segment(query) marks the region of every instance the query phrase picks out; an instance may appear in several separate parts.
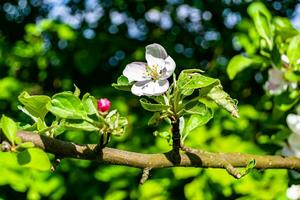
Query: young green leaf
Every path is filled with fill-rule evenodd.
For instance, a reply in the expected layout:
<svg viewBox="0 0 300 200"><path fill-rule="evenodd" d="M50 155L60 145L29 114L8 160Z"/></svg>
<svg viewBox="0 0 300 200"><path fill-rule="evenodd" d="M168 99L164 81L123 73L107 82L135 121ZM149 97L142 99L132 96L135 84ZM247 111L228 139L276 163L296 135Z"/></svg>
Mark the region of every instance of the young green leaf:
<svg viewBox="0 0 300 200"><path fill-rule="evenodd" d="M253 160L250 160L247 164L246 168L242 170L241 171L241 175L242 177L246 175L252 171L255 167L256 166L256 162L255 159L251 159Z"/></svg>
<svg viewBox="0 0 300 200"><path fill-rule="evenodd" d="M76 122L74 121L68 120L64 122L64 126L69 129L81 130L91 132L95 131L99 131L99 128L85 121Z"/></svg>
<svg viewBox="0 0 300 200"><path fill-rule="evenodd" d="M43 95L30 95L25 91L18 96L18 100L23 104L27 112L25 112L22 110L25 114L30 113L30 115L31 115L37 118L41 118L43 121L46 115L48 111L46 107L46 106L51 100L51 98L47 96Z"/></svg>
<svg viewBox="0 0 300 200"><path fill-rule="evenodd" d="M190 115L194 114L202 116L209 115L211 115L211 110L208 108L203 104L199 102L197 102L194 106L190 107L187 105L184 109L182 115Z"/></svg>
<svg viewBox="0 0 300 200"><path fill-rule="evenodd" d="M194 73L196 72L190 73L184 70L180 73L177 84L180 91L181 90L186 90L197 89L205 87L210 85L219 80L212 78L204 76L199 73Z"/></svg>
<svg viewBox="0 0 300 200"><path fill-rule="evenodd" d="M197 128L206 124L212 117L212 112L207 112L207 114L202 116L200 115L195 114L190 116L186 123L186 125L183 132L186 136L187 135L192 131Z"/></svg>
<svg viewBox="0 0 300 200"><path fill-rule="evenodd" d="M270 50L271 50L273 45L272 38L273 37L272 34L271 22L272 16L271 14L265 5L261 2L254 2L249 6L247 10L249 15L250 15L253 20L258 34L267 42L269 49Z"/></svg>
<svg viewBox="0 0 300 200"><path fill-rule="evenodd" d="M122 75L117 79L117 83L113 83L112 86L117 89L120 90L127 91L131 91L132 83L129 83L128 78L123 75Z"/></svg>
<svg viewBox="0 0 300 200"><path fill-rule="evenodd" d="M300 35L296 35L298 36L293 37L290 42L287 50L287 55L291 64L294 66L295 66L300 63L297 63L300 57ZM299 70L298 68L295 69Z"/></svg>
<svg viewBox="0 0 300 200"><path fill-rule="evenodd" d="M87 117L87 113L83 105L83 104L78 97L74 96L75 95L70 92L64 92L56 94L52 98L51 103L48 103L47 106L48 110L56 116L67 119L83 119Z"/></svg>
<svg viewBox="0 0 300 200"><path fill-rule="evenodd" d="M81 92L79 88L74 84L75 90L73 94L75 95L73 96L79 97Z"/></svg>
<svg viewBox="0 0 300 200"><path fill-rule="evenodd" d="M92 96L88 93L87 93L83 96L82 101L84 108L86 111L88 115L92 115L98 113L97 106L96 107L97 101L94 96Z"/></svg>
<svg viewBox="0 0 300 200"><path fill-rule="evenodd" d="M148 122L148 126L155 125L153 126L157 126L159 122L161 119L161 113L159 112L155 112L149 120Z"/></svg>
<svg viewBox="0 0 300 200"><path fill-rule="evenodd" d="M17 154L17 158L19 165L23 166L21 167L26 167L40 170L45 171L50 170L51 164L47 155L45 152L38 148L29 148Z"/></svg>
<svg viewBox="0 0 300 200"><path fill-rule="evenodd" d="M143 98L141 98L140 101L142 107L146 110L153 112L161 111L169 109L170 107L169 105L159 104L150 103L147 99Z"/></svg>
<svg viewBox="0 0 300 200"><path fill-rule="evenodd" d="M230 61L227 67L227 73L229 77L230 80L234 79L235 77L239 72L252 65L254 62L253 60L246 57L242 55L235 55Z"/></svg>
<svg viewBox="0 0 300 200"><path fill-rule="evenodd" d="M220 106L227 110L227 111L231 113L231 115L237 118L239 117L238 113L237 102L230 97L223 89L221 85L219 84L212 88L208 94L206 95L214 101Z"/></svg>
<svg viewBox="0 0 300 200"><path fill-rule="evenodd" d="M19 147L24 148L33 148L34 146L35 145L31 142L23 142L25 143L21 143L20 142Z"/></svg>
<svg viewBox="0 0 300 200"><path fill-rule="evenodd" d="M106 131L110 133L113 135L119 136L123 134L125 131L125 127L128 123L127 119L125 117L121 117L117 110L111 110L107 115L105 119L106 124L109 126L109 130Z"/></svg>
<svg viewBox="0 0 300 200"><path fill-rule="evenodd" d="M6 115L2 115L1 122L1 127L3 132L5 136L12 144L14 147L16 139L17 135L17 126L15 122L10 118L5 116Z"/></svg>
<svg viewBox="0 0 300 200"><path fill-rule="evenodd" d="M271 50L273 46L272 37L272 33L271 29L270 22L266 16L260 12L256 12L253 16L254 23L257 31L260 36L264 39L265 39L268 45L269 49L270 50Z"/></svg>

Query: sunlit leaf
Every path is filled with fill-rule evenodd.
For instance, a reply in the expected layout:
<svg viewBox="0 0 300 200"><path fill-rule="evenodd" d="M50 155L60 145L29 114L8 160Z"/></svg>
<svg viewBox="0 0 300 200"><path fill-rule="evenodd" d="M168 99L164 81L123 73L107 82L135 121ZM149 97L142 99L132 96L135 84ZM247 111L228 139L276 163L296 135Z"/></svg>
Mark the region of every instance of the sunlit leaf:
<svg viewBox="0 0 300 200"><path fill-rule="evenodd" d="M75 89L74 94L74 96L79 97L81 92L79 88L74 84Z"/></svg>
<svg viewBox="0 0 300 200"><path fill-rule="evenodd" d="M83 119L87 117L87 113L85 109L84 108L83 104L78 97L74 96L71 92L63 92L57 94L53 96L51 101L52 102L47 105L48 110L58 117L69 119Z"/></svg>
<svg viewBox="0 0 300 200"><path fill-rule="evenodd" d="M95 131L99 131L99 128L85 121L78 121L80 122L73 121L67 120L69 121L64 122L64 126L69 129L73 129L78 130L87 131L91 132Z"/></svg>
<svg viewBox="0 0 300 200"><path fill-rule="evenodd" d="M37 118L44 120L45 116L48 112L48 110L46 107L46 106L51 100L51 98L47 96L43 95L30 95L25 91L18 96L19 101L23 104L26 111L21 109L25 114L30 113L30 115L31 115Z"/></svg>
<svg viewBox="0 0 300 200"><path fill-rule="evenodd" d="M84 108L88 114L88 115L92 115L97 113L98 111L96 106L97 100L92 96L88 93L87 93L83 96L82 101Z"/></svg>
<svg viewBox="0 0 300 200"><path fill-rule="evenodd" d="M237 74L241 71L250 66L255 62L253 60L246 57L242 55L235 55L230 61L227 67L227 73L229 77L231 80L234 79Z"/></svg>
<svg viewBox="0 0 300 200"><path fill-rule="evenodd" d="M132 83L129 83L128 78L122 75L117 79L117 83L114 83L111 85L115 88L119 90L127 91L131 91Z"/></svg>
<svg viewBox="0 0 300 200"><path fill-rule="evenodd" d="M300 57L300 35L293 37L290 42L287 50L287 55L291 64L294 66L295 66L299 63L297 63Z"/></svg>
<svg viewBox="0 0 300 200"><path fill-rule="evenodd" d="M207 95L210 98L214 101L220 106L227 110L227 111L231 113L231 115L235 117L239 117L238 112L237 103L238 102L234 100L224 91L222 86L220 85L216 85L218 86L213 87Z"/></svg>
<svg viewBox="0 0 300 200"><path fill-rule="evenodd" d="M5 116L6 115L2 115L1 122L1 128L6 138L14 145L16 140L17 134L17 126L15 122L10 118Z"/></svg>
<svg viewBox="0 0 300 200"><path fill-rule="evenodd" d="M26 167L40 170L45 171L50 170L51 164L47 155L44 151L38 148L30 148L18 153L17 158L19 165L23 166L21 167Z"/></svg>
<svg viewBox="0 0 300 200"><path fill-rule="evenodd" d="M153 112L161 111L166 110L170 108L170 106L162 104L160 104L150 103L147 99L143 98L141 98L140 101L142 107L146 110Z"/></svg>
<svg viewBox="0 0 300 200"><path fill-rule="evenodd" d="M200 73L190 73L184 70L180 73L177 83L179 89L184 91L185 90L197 89L205 87L219 81L216 79L201 75Z"/></svg>

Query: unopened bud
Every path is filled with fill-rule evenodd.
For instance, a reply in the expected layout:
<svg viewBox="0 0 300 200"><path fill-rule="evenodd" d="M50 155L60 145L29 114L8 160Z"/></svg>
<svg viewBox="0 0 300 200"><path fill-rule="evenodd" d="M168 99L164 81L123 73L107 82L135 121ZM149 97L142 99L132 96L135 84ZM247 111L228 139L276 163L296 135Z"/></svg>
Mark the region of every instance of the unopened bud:
<svg viewBox="0 0 300 200"><path fill-rule="evenodd" d="M101 112L105 112L109 110L111 105L110 101L106 98L102 98L98 100L98 110Z"/></svg>

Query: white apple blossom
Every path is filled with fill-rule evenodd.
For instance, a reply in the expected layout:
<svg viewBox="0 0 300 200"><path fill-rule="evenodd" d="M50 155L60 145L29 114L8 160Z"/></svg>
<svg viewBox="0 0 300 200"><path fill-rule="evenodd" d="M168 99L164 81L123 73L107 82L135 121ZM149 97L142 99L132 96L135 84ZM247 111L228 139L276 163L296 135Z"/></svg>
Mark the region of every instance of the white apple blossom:
<svg viewBox="0 0 300 200"><path fill-rule="evenodd" d="M295 156L299 158L300 158L300 118L299 107L298 105L297 111L298 115L296 114L288 114L286 121L288 126L292 132L288 139L288 145L285 145L281 153L285 156ZM296 200L300 199L300 185L291 185L287 190L286 194L289 200ZM294 173L293 176L298 176L299 178L299 173L291 171Z"/></svg>
<svg viewBox="0 0 300 200"><path fill-rule="evenodd" d="M288 88L289 84L284 78L284 71L279 69L273 68L272 68L268 70L268 79L264 86L264 87L270 94L275 95L282 93L284 91Z"/></svg>
<svg viewBox="0 0 300 200"><path fill-rule="evenodd" d="M286 119L288 127L290 128L293 133L300 135L300 116L296 114L288 114L287 119Z"/></svg>
<svg viewBox="0 0 300 200"><path fill-rule="evenodd" d="M300 158L300 116L296 114L288 114L286 121L289 128L292 132L288 138L288 145L283 148L283 154L287 156L295 156L299 158Z"/></svg>
<svg viewBox="0 0 300 200"><path fill-rule="evenodd" d="M296 200L300 199L300 185L290 185L292 186L288 188L286 194L288 198L288 199L292 200Z"/></svg>
<svg viewBox="0 0 300 200"><path fill-rule="evenodd" d="M284 67L280 69L274 68L272 68L268 70L268 79L264 86L265 90L266 90L272 95L276 95L280 94L284 91L288 89L288 87L295 89L296 89L298 84L295 82L291 82L287 80L284 77L285 69ZM282 55L281 56L281 60L283 64L283 66L287 67L290 63L288 57L284 54ZM300 64L300 59L297 59L297 64Z"/></svg>
<svg viewBox="0 0 300 200"><path fill-rule="evenodd" d="M164 93L168 90L169 86L168 78L172 75L175 69L176 65L173 59L170 57L162 46L156 43L146 46L146 55L145 55L147 63L141 62L133 62L127 65L123 71L123 75L128 78L129 82L134 82L130 92L138 96L146 95L144 96L158 96Z"/></svg>

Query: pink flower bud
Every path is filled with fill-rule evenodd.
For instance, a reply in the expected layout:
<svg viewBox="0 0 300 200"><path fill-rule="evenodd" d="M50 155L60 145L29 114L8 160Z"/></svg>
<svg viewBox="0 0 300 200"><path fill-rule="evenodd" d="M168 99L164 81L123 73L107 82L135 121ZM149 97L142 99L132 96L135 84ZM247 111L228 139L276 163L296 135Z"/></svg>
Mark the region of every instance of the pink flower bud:
<svg viewBox="0 0 300 200"><path fill-rule="evenodd" d="M98 103L98 110L101 112L105 112L109 110L111 105L110 101L106 98L102 98L100 99L99 99L97 103Z"/></svg>

